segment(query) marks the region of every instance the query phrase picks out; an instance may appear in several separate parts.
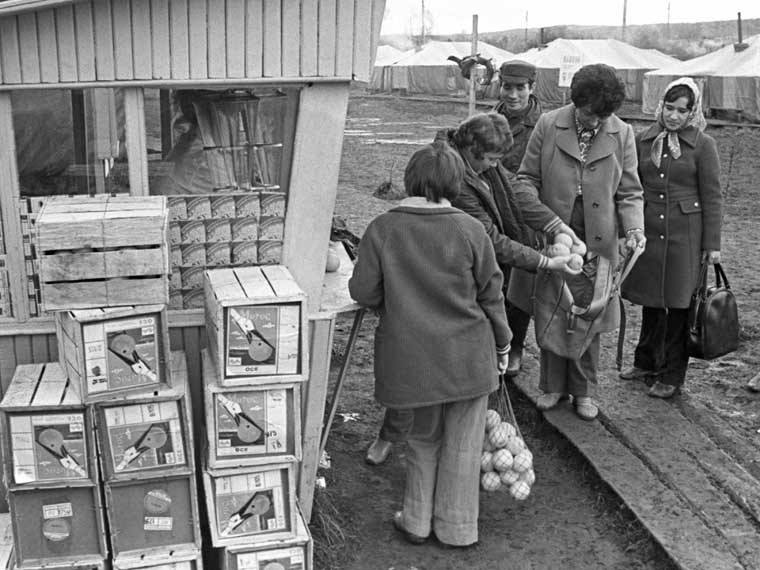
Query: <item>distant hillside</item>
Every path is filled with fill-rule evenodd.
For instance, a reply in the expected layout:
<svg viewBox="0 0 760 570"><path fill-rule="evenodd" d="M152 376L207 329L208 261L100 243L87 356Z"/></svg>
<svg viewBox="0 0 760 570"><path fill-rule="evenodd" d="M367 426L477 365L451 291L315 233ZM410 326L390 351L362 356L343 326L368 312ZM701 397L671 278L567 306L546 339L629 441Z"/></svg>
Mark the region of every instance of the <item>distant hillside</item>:
<svg viewBox="0 0 760 570"><path fill-rule="evenodd" d="M683 60L692 58L713 51L738 40L737 22L733 20L691 23L636 25L626 27L624 40L635 46L646 49L653 48ZM622 26L555 26L543 28L516 29L504 31L480 33L478 39L514 53L518 53L558 38L575 39L604 39L609 38L622 39ZM380 43L393 45L401 49L409 49L420 39L397 35L380 37ZM742 21L743 38L760 33L760 19L751 19ZM430 36L425 39L462 41L470 39L468 35L455 34L444 36Z"/></svg>

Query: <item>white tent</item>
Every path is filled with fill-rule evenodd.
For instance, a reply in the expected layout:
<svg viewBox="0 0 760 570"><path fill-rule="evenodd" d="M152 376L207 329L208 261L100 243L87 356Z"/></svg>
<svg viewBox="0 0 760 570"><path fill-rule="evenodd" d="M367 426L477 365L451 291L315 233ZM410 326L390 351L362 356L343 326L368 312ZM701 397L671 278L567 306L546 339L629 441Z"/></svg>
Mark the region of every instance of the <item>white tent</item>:
<svg viewBox="0 0 760 570"><path fill-rule="evenodd" d="M371 78L369 84L369 89L375 91L382 90L383 79L386 67L405 57L414 53L414 50L403 51L389 45L380 45L377 49Z"/></svg>
<svg viewBox="0 0 760 570"><path fill-rule="evenodd" d="M618 76L625 83L627 100L640 101L642 96L643 73L679 61L654 49L642 49L614 39L555 39L544 48L533 48L514 57L534 64L538 68L535 93L542 102L552 104L559 104L569 99L569 90L564 92L559 86L559 78L560 68L574 62L580 65L603 63L615 68Z"/></svg>
<svg viewBox="0 0 760 570"><path fill-rule="evenodd" d="M421 49L409 54L393 63L384 67L378 83L370 87L378 91L387 91L402 90L408 93L418 93L462 95L469 89L468 81L463 78L457 64L447 59L451 54L462 59L471 53L471 42L451 42L431 41L424 45ZM492 60L493 65L496 69L503 61L513 58L513 53L479 41L477 50L481 57ZM478 74L482 76L483 68L478 68Z"/></svg>
<svg viewBox="0 0 760 570"><path fill-rule="evenodd" d="M672 80L686 76L693 77L703 91L703 108L708 112L710 109L740 111L744 117L753 121L760 122L760 34L744 40L748 47L739 51L731 44L716 51L687 61L675 63L644 74L642 110L646 113L653 113L666 87Z"/></svg>

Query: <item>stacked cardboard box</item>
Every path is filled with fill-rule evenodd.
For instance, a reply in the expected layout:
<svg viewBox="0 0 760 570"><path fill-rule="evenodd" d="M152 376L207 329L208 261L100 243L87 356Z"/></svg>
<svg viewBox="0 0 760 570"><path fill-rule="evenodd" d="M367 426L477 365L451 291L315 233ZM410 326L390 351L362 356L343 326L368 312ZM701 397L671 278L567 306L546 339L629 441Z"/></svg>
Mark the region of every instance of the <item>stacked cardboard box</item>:
<svg viewBox="0 0 760 570"><path fill-rule="evenodd" d="M296 503L295 472L301 457L300 384L308 378L308 361L306 333L305 295L286 268L277 265L208 270L205 276L205 295L208 348L203 354L206 436L204 486L212 543L220 549L219 557L222 568L257 570L275 560L284 569L311 569L311 542Z"/></svg>

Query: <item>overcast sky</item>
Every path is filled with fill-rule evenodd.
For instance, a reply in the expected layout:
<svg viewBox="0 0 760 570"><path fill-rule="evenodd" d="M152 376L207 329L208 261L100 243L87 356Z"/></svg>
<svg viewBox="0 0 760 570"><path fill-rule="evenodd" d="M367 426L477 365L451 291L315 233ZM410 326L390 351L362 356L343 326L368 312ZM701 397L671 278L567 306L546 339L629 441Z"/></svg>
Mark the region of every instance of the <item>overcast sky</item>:
<svg viewBox="0 0 760 570"><path fill-rule="evenodd" d="M527 26L533 28L560 25L622 25L624 0L530 0L519 2L504 0L424 0L425 10L431 14L433 34L470 33L472 26L472 14L478 14L478 30L484 32L520 28ZM760 0L627 0L627 25L666 23L668 19L668 5L670 5L670 23L736 19L737 12L741 12L743 19L760 18ZM386 12L382 28L382 34L398 34L409 33L413 29L418 34L422 0L386 0Z"/></svg>

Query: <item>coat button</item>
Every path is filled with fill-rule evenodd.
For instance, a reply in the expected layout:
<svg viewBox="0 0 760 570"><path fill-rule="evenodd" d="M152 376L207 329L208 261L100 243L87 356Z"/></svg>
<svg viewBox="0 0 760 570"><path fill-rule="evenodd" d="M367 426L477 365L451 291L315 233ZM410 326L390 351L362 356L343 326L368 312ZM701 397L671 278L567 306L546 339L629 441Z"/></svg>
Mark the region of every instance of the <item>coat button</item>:
<svg viewBox="0 0 760 570"><path fill-rule="evenodd" d="M599 208L600 204L597 202L593 202L592 205L593 208Z"/></svg>
<svg viewBox="0 0 760 570"><path fill-rule="evenodd" d="M665 174L664 176L664 173L660 173L659 176L660 178L664 178Z"/></svg>
<svg viewBox="0 0 760 570"><path fill-rule="evenodd" d="M663 153L663 157L667 157L669 155L667 153Z"/></svg>
<svg viewBox="0 0 760 570"><path fill-rule="evenodd" d="M599 235L595 235L593 239L596 241L601 241L602 239L603 238Z"/></svg>
<svg viewBox="0 0 760 570"><path fill-rule="evenodd" d="M590 166L588 167L590 171L595 171L596 169L596 167L594 166Z"/></svg>
<svg viewBox="0 0 760 570"><path fill-rule="evenodd" d="M664 197L664 194L660 194L659 197L660 199L664 199L665 195Z"/></svg>
<svg viewBox="0 0 760 570"><path fill-rule="evenodd" d="M699 205L698 201L697 203L696 201L694 204L695 207L698 207Z"/></svg>
<svg viewBox="0 0 760 570"><path fill-rule="evenodd" d="M662 214L660 214L659 217L660 219L664 219L666 217Z"/></svg>
<svg viewBox="0 0 760 570"><path fill-rule="evenodd" d="M659 237L662 241L663 240L665 239L665 236L661 234Z"/></svg>

